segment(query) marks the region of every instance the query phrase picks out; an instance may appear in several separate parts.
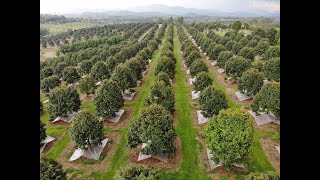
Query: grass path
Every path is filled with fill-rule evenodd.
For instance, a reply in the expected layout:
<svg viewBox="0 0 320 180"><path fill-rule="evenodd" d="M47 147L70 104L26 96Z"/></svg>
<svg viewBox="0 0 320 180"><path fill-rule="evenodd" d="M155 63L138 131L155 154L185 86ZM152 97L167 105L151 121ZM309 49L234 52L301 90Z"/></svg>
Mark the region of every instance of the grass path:
<svg viewBox="0 0 320 180"><path fill-rule="evenodd" d="M177 34L177 29L175 25L174 30L174 55L177 60L175 79L176 77L176 84L173 85L173 89L175 93L175 97L176 101L175 106L178 116L178 124L176 130L177 134L181 140L182 150L182 155L181 166L179 171L171 173L162 174L162 179L190 179L194 180L203 179L211 179L206 176L205 172L201 170L199 166L198 151L199 142L196 139L197 133L197 129L193 127L193 121L191 111L191 106L189 98L190 90L186 82L186 78L183 73L182 66L182 60L180 54L180 45Z"/></svg>

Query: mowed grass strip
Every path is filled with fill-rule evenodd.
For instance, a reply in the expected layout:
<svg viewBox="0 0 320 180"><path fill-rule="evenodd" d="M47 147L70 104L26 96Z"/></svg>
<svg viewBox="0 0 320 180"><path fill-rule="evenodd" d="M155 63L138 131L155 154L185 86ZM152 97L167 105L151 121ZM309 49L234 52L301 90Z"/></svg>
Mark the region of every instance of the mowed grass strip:
<svg viewBox="0 0 320 180"><path fill-rule="evenodd" d="M110 159L110 166L107 171L108 172L102 173L95 173L91 176L95 179L113 179L114 176L117 170L124 166L127 161L128 157L128 153L129 149L126 146L127 143L126 138L128 131L128 127L126 127L121 134L121 138L119 144L117 144L116 150L113 154ZM152 85L153 85L155 76L154 71L158 61L157 61L160 56L160 53L162 49L164 44L164 40L167 35L168 28L166 28L165 33L158 51L157 52L153 57L150 66L150 73L146 76L146 80L139 90L139 96L136 102L130 103L131 102L126 103L126 107L132 107L134 110L132 117L130 119L130 123L134 117L138 116L141 110L144 106L144 102Z"/></svg>
<svg viewBox="0 0 320 180"><path fill-rule="evenodd" d="M197 134L197 130L193 126L193 121L191 113L191 106L189 98L190 90L186 84L186 78L183 73L182 66L182 61L179 53L180 51L180 45L177 34L177 29L175 25L174 30L174 54L177 60L176 71L176 83L173 87L175 94L175 99L176 101L175 106L178 116L178 124L176 130L178 136L181 140L182 150L182 155L181 166L179 171L171 173L165 173L161 175L161 179L190 179L194 180L205 179L210 179L203 170L201 170L199 166L198 151L198 147L199 143L196 139Z"/></svg>

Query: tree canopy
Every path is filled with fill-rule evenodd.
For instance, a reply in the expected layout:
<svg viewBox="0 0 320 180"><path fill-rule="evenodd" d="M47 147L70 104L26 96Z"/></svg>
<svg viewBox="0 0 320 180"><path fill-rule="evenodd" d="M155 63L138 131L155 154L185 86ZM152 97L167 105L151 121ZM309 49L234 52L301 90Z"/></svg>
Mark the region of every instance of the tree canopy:
<svg viewBox="0 0 320 180"><path fill-rule="evenodd" d="M49 104L48 108L50 119L51 120L59 116L66 116L68 112L69 113L73 111L78 111L80 108L81 102L79 96L79 95L75 89L71 87L57 87L50 91L49 96Z"/></svg>
<svg viewBox="0 0 320 180"><path fill-rule="evenodd" d="M59 180L67 180L67 173L62 169L62 165L60 164L56 161L52 159L45 157L41 159L40 164L40 179L43 180L54 180L52 179Z"/></svg>
<svg viewBox="0 0 320 180"><path fill-rule="evenodd" d="M94 104L97 111L98 115L104 118L107 118L114 117L121 107L122 108L124 105L124 100L123 100L121 92L122 92L120 88L116 82L111 80L107 81L105 80L102 84L101 88L99 89L95 98L94 99Z"/></svg>
<svg viewBox="0 0 320 180"><path fill-rule="evenodd" d="M79 88L80 92L86 94L86 95L90 94L94 94L95 92L95 84L94 80L91 76L87 76L79 80Z"/></svg>
<svg viewBox="0 0 320 180"><path fill-rule="evenodd" d="M225 70L227 75L236 79L241 76L243 72L250 68L251 64L252 63L248 60L247 60L240 56L235 56L237 57L232 57L228 60L225 63Z"/></svg>
<svg viewBox="0 0 320 180"><path fill-rule="evenodd" d="M222 161L224 166L228 169L230 169L234 163L242 163L249 154L251 152L251 148L253 140L253 134L254 132L252 123L252 116L246 111L242 109L236 108L230 108L225 110L221 110L219 114L210 119L208 123L205 131L205 135L208 148L212 151L213 155L212 160L216 163Z"/></svg>
<svg viewBox="0 0 320 180"><path fill-rule="evenodd" d="M67 67L63 70L63 77L62 75L63 80L67 82L69 84L71 84L77 82L80 78L80 76L76 68L77 67L69 66Z"/></svg>
<svg viewBox="0 0 320 180"><path fill-rule="evenodd" d="M139 116L134 118L129 128L129 132L127 136L127 142L131 148L137 147L136 146L141 143L148 143L147 147L142 149L142 153L151 155L168 154L170 155L176 153L176 148L174 144L174 140L176 139L176 134L173 128L173 121L171 116L167 110L163 106L155 104L150 105L150 106L143 108Z"/></svg>
<svg viewBox="0 0 320 180"><path fill-rule="evenodd" d="M255 112L258 114L261 112L272 112L276 117L276 118L280 120L280 83L272 82L264 85L263 85L261 89L254 99L252 104L251 105L252 108L254 112Z"/></svg>
<svg viewBox="0 0 320 180"><path fill-rule="evenodd" d="M213 79L210 77L208 72L201 72L196 75L196 81L194 82L193 83L195 87L195 91L202 91L207 87L212 85Z"/></svg>
<svg viewBox="0 0 320 180"><path fill-rule="evenodd" d="M157 180L160 178L159 175L156 170L150 169L146 167L142 166L127 166L117 171L115 176L115 180Z"/></svg>
<svg viewBox="0 0 320 180"><path fill-rule="evenodd" d="M200 108L203 112L203 115L206 117L211 117L218 114L220 110L228 108L227 100L225 96L222 91L216 89L211 86L207 86L200 94L199 102L200 104Z"/></svg>
<svg viewBox="0 0 320 180"><path fill-rule="evenodd" d="M173 112L174 110L174 105L175 101L173 92L171 87L166 85L163 81L159 81L161 82L156 82L151 88L148 96L145 100L145 105L147 106L153 104L153 103L162 105L164 107L170 112Z"/></svg>
<svg viewBox="0 0 320 180"><path fill-rule="evenodd" d="M201 60L197 60L193 62L190 67L190 75L193 77L197 75L199 73L203 71L206 72L208 72L208 68L206 64L202 61Z"/></svg>
<svg viewBox="0 0 320 180"><path fill-rule="evenodd" d="M249 96L255 95L255 94L259 92L259 91L263 85L264 76L262 72L259 72L259 70L251 68L244 72L240 78L239 79L239 83L238 87L241 93L243 93Z"/></svg>
<svg viewBox="0 0 320 180"><path fill-rule="evenodd" d="M272 80L278 82L280 81L280 58L273 58L265 62L265 64L263 66L263 71L265 75L268 80Z"/></svg>
<svg viewBox="0 0 320 180"><path fill-rule="evenodd" d="M70 133L71 139L75 142L75 146L76 148L85 149L89 147L93 147L99 145L104 138L103 124L96 116L85 110L80 112L75 117L73 121L72 125L70 129Z"/></svg>

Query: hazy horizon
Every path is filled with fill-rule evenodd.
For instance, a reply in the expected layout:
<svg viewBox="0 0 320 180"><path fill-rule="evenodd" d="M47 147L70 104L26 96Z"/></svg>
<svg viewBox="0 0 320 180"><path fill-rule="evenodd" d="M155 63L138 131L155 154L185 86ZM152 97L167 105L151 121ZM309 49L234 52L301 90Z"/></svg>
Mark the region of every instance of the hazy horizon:
<svg viewBox="0 0 320 180"><path fill-rule="evenodd" d="M72 13L78 11L94 11L121 10L127 10L131 8L156 4L171 6L180 6L186 8L206 9L213 10L228 12L242 11L249 12L254 12L263 11L271 13L280 11L280 0L220 0L196 0L198 1L190 0L136 0L132 1L128 0L119 0L115 1L103 0L92 0L88 1L84 0L69 0L65 1L59 0L51 1L53 0L40 0L40 13L49 14L63 14Z"/></svg>

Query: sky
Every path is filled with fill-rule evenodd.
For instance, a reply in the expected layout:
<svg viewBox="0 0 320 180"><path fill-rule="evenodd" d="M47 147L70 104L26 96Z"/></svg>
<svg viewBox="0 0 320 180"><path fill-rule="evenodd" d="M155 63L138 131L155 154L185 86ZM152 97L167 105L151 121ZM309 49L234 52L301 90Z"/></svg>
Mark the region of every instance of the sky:
<svg viewBox="0 0 320 180"><path fill-rule="evenodd" d="M97 11L118 9L124 10L132 7L145 6L153 4L161 4L171 6L179 6L187 8L208 9L223 11L231 12L232 11L246 11L250 12L257 11L265 11L269 12L280 11L280 0L40 0L40 13L52 13L57 14L66 13L70 13L77 10L86 10L84 11L93 10L97 10Z"/></svg>

